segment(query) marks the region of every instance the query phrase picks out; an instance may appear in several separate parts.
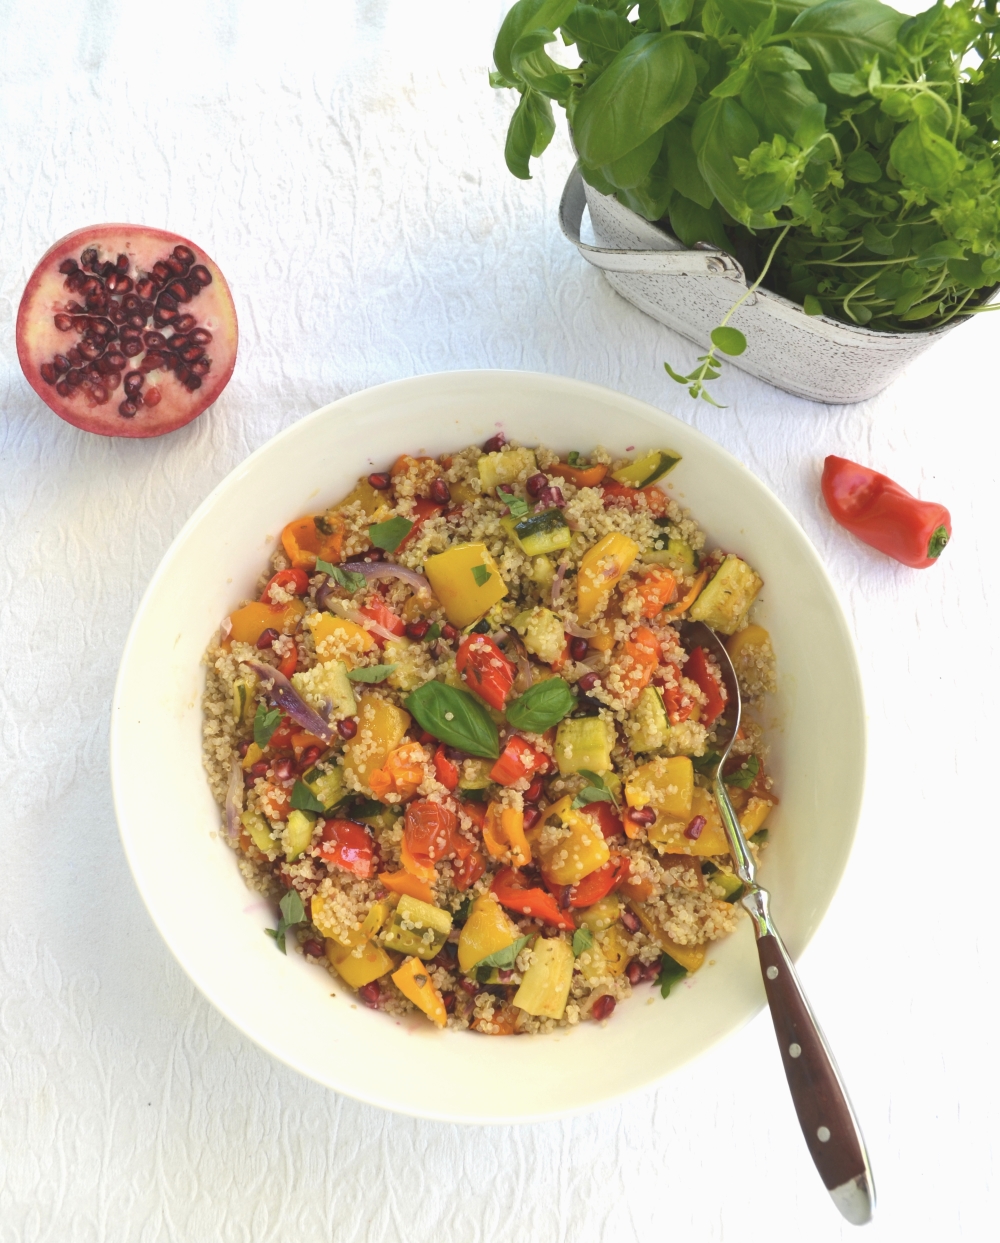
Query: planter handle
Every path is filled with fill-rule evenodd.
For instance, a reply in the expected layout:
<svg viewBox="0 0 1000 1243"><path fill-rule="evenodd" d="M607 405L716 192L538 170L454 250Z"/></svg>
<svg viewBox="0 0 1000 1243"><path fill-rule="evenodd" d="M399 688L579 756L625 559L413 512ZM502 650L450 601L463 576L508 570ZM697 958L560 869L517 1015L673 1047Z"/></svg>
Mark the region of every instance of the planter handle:
<svg viewBox="0 0 1000 1243"><path fill-rule="evenodd" d="M694 276L719 276L734 280L745 287L746 281L742 267L730 254L713 247L697 248L671 247L669 235L664 234L664 250L612 249L594 246L580 240L580 227L586 202L585 190L580 168L576 165L570 175L561 198L559 213L560 226L565 236L574 243L586 260L596 267L609 272L643 275Z"/></svg>

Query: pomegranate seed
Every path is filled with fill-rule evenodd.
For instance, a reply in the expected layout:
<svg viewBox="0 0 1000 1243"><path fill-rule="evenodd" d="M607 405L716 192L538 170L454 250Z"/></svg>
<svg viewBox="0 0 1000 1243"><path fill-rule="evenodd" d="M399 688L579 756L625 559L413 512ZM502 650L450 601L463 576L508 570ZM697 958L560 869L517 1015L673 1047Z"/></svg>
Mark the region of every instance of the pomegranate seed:
<svg viewBox="0 0 1000 1243"><path fill-rule="evenodd" d="M118 292L118 275L113 269L112 272L107 276L106 285L108 292L113 293Z"/></svg>
<svg viewBox="0 0 1000 1243"><path fill-rule="evenodd" d="M118 371L122 370L127 364L125 355L117 349L113 349L105 356L105 360L112 369Z"/></svg>
<svg viewBox="0 0 1000 1243"><path fill-rule="evenodd" d="M604 994L595 1001L591 1009L591 1015L595 1021L603 1021L610 1017L616 1006L616 1001L614 997L609 994Z"/></svg>
<svg viewBox="0 0 1000 1243"><path fill-rule="evenodd" d="M75 260L71 258L66 258L60 264L58 270L62 274L67 275L78 270L78 266Z"/></svg>
<svg viewBox="0 0 1000 1243"><path fill-rule="evenodd" d="M628 931L635 933L639 931L641 924L637 916L632 912L628 910L622 910L619 916L621 921Z"/></svg>
<svg viewBox="0 0 1000 1243"><path fill-rule="evenodd" d="M526 831L531 829L537 822L541 815L541 811L538 807L532 806L528 806L523 809L523 829Z"/></svg>
<svg viewBox="0 0 1000 1243"><path fill-rule="evenodd" d="M194 262L195 256L194 252L188 247L183 245L177 245L173 251L173 256L186 266L190 266Z"/></svg>
<svg viewBox="0 0 1000 1243"><path fill-rule="evenodd" d="M191 364L191 369L194 374L198 376L204 376L210 370L211 361L204 357Z"/></svg>
<svg viewBox="0 0 1000 1243"><path fill-rule="evenodd" d="M129 418L134 417L138 409L137 405L130 401L123 401L118 408L120 414L124 417Z"/></svg>
<svg viewBox="0 0 1000 1243"><path fill-rule="evenodd" d="M130 327L137 331L141 330L145 327L147 317L140 311L135 312L129 316L127 321Z"/></svg>
<svg viewBox="0 0 1000 1243"><path fill-rule="evenodd" d="M90 322L90 331L100 338L109 336L113 331L112 326L108 320L102 319L92 319Z"/></svg>
<svg viewBox="0 0 1000 1243"><path fill-rule="evenodd" d="M126 321L126 314L117 304L112 304L108 312L108 316L113 325L120 326Z"/></svg>
<svg viewBox="0 0 1000 1243"><path fill-rule="evenodd" d="M124 377L124 385L125 393L130 397L134 397L142 387L145 379L139 371L130 371Z"/></svg>
<svg viewBox="0 0 1000 1243"><path fill-rule="evenodd" d="M539 504L549 507L560 507L564 505L564 500L561 488L553 486L548 488L537 497Z"/></svg>
<svg viewBox="0 0 1000 1243"><path fill-rule="evenodd" d="M166 337L161 333L153 331L148 331L143 334L143 341L147 348L152 349L161 349L166 345L167 341Z"/></svg>
<svg viewBox="0 0 1000 1243"><path fill-rule="evenodd" d="M213 278L208 269L202 265L196 265L190 269L189 277L193 280L201 287L205 287L212 283Z"/></svg>
<svg viewBox="0 0 1000 1243"><path fill-rule="evenodd" d="M130 277L121 275L116 276L116 292L124 294L128 294L133 289L133 283Z"/></svg>
<svg viewBox="0 0 1000 1243"><path fill-rule="evenodd" d="M189 345L180 352L180 356L188 363L192 363L199 360L202 356L202 347L195 343Z"/></svg>
<svg viewBox="0 0 1000 1243"><path fill-rule="evenodd" d="M62 374L69 369L70 364L67 358L60 354L56 354L53 359L53 365L58 376Z"/></svg>
<svg viewBox="0 0 1000 1243"><path fill-rule="evenodd" d="M187 333L196 327L197 322L194 316L190 314L182 314L174 321L173 325L175 332Z"/></svg>
<svg viewBox="0 0 1000 1243"><path fill-rule="evenodd" d="M479 988L476 982L465 979L461 979L458 983L461 988L470 996L475 996L479 990Z"/></svg>
<svg viewBox="0 0 1000 1243"><path fill-rule="evenodd" d="M437 478L430 483L429 494L431 500L440 505L446 505L450 502L451 498L450 490L445 480Z"/></svg>
<svg viewBox="0 0 1000 1243"><path fill-rule="evenodd" d="M160 401L162 396L158 388L154 387L150 387L144 394L144 404L149 407L155 407Z"/></svg>
<svg viewBox="0 0 1000 1243"><path fill-rule="evenodd" d="M442 637L447 641L452 641L457 637L458 633L457 629L453 625L447 624L442 627Z"/></svg>
<svg viewBox="0 0 1000 1243"><path fill-rule="evenodd" d="M651 807L641 807L637 808L630 808L626 814L630 821L638 826L647 827L655 823L656 817L656 811Z"/></svg>
<svg viewBox="0 0 1000 1243"><path fill-rule="evenodd" d="M358 989L358 997L365 1005L371 1008L378 1008L381 997L381 991L377 982L371 982Z"/></svg>
<svg viewBox="0 0 1000 1243"><path fill-rule="evenodd" d="M116 391L121 386L121 373L117 370L112 370L110 374L106 377L106 387L112 392Z"/></svg>
<svg viewBox="0 0 1000 1243"><path fill-rule="evenodd" d="M506 442L506 438L503 432L499 432L486 441L483 446L483 451L486 453L498 452Z"/></svg>
<svg viewBox="0 0 1000 1243"><path fill-rule="evenodd" d="M287 757L275 763L274 768L274 774L277 779L284 782L290 780L294 774L293 761Z"/></svg>
<svg viewBox="0 0 1000 1243"><path fill-rule="evenodd" d="M639 984L643 977L643 965L637 960L633 960L628 965L625 973L628 980L633 987Z"/></svg>
<svg viewBox="0 0 1000 1243"><path fill-rule="evenodd" d="M195 343L204 346L212 342L213 338L211 332L203 328L196 328L191 334L191 340Z"/></svg>
<svg viewBox="0 0 1000 1243"><path fill-rule="evenodd" d="M266 776L268 768L268 762L264 760L260 760L251 765L250 772L255 778Z"/></svg>
<svg viewBox="0 0 1000 1243"><path fill-rule="evenodd" d="M127 273L129 266L129 260L127 254L121 253L117 256L116 263L116 267L119 272Z"/></svg>
<svg viewBox="0 0 1000 1243"><path fill-rule="evenodd" d="M659 976L660 972L660 965L658 960L644 965L642 973L642 980L645 982L655 982Z"/></svg>
<svg viewBox="0 0 1000 1243"><path fill-rule="evenodd" d="M548 489L549 485L549 481L547 476L541 473L537 473L528 479L525 486L529 496L536 498Z"/></svg>
<svg viewBox="0 0 1000 1243"><path fill-rule="evenodd" d="M447 1014L453 1013L456 1005L456 994L451 991L442 994L442 1001Z"/></svg>
<svg viewBox="0 0 1000 1243"><path fill-rule="evenodd" d="M108 388L102 384L95 384L90 393L91 398L95 404L99 405L104 404L108 401L110 394Z"/></svg>
<svg viewBox="0 0 1000 1243"><path fill-rule="evenodd" d="M312 745L303 752L301 759L301 763L306 770L316 763L322 753L322 749L318 746Z"/></svg>
<svg viewBox="0 0 1000 1243"><path fill-rule="evenodd" d="M88 360L92 361L99 357L103 351L102 347L91 341L85 340L81 342L79 347L81 355Z"/></svg>
<svg viewBox="0 0 1000 1243"><path fill-rule="evenodd" d="M587 640L581 637L572 637L569 642L569 650L571 658L575 661L581 661L586 657L589 646Z"/></svg>
<svg viewBox="0 0 1000 1243"><path fill-rule="evenodd" d="M172 274L168 266L163 261L159 261L153 265L152 275L154 275L161 284L167 281Z"/></svg>
<svg viewBox="0 0 1000 1243"><path fill-rule="evenodd" d="M139 309L147 319L154 314L155 306L153 300L143 300L140 305Z"/></svg>
<svg viewBox="0 0 1000 1243"><path fill-rule="evenodd" d="M157 299L156 304L158 310L168 310L177 311L177 299L168 293L161 293Z"/></svg>
<svg viewBox="0 0 1000 1243"><path fill-rule="evenodd" d="M528 788L524 793L523 797L525 802L532 803L537 803L542 797L544 790L544 784L541 777L535 777L531 782Z"/></svg>
<svg viewBox="0 0 1000 1243"><path fill-rule="evenodd" d="M105 261L100 267L99 276L106 280L113 274L117 274L116 266L112 261Z"/></svg>
<svg viewBox="0 0 1000 1243"><path fill-rule="evenodd" d="M158 306L155 311L154 316L154 323L161 327L168 325L172 320L176 318L177 312L168 308L162 308Z"/></svg>
<svg viewBox="0 0 1000 1243"><path fill-rule="evenodd" d="M356 718L344 718L337 723L338 732L343 739L348 740L356 736L358 725Z"/></svg>
<svg viewBox="0 0 1000 1243"><path fill-rule="evenodd" d="M271 649L274 642L279 636L279 632L272 628L267 628L261 633L256 642L256 647L261 650Z"/></svg>
<svg viewBox="0 0 1000 1243"><path fill-rule="evenodd" d="M40 368L40 373L44 381L52 386L56 383L57 375L54 367L51 363L43 363Z"/></svg>
<svg viewBox="0 0 1000 1243"><path fill-rule="evenodd" d="M430 623L426 620L420 620L406 625L406 635L416 640L423 639L430 627Z"/></svg>
<svg viewBox="0 0 1000 1243"><path fill-rule="evenodd" d="M59 313L54 316L54 324L59 331L69 331L73 326L73 321L69 315Z"/></svg>
<svg viewBox="0 0 1000 1243"><path fill-rule="evenodd" d="M694 817L687 826L684 831L684 835L691 840L697 840L700 836L707 822L706 817L698 815Z"/></svg>
<svg viewBox="0 0 1000 1243"><path fill-rule="evenodd" d="M188 372L184 377L183 382L186 388L190 391L195 391L202 386L202 380L198 375Z"/></svg>
<svg viewBox="0 0 1000 1243"><path fill-rule="evenodd" d="M91 270L98 260L98 253L96 248L87 248L81 255L80 263L84 269Z"/></svg>
<svg viewBox="0 0 1000 1243"><path fill-rule="evenodd" d="M66 397L70 396L73 391L73 387L64 380L60 380L56 386L56 390L61 396Z"/></svg>
<svg viewBox="0 0 1000 1243"><path fill-rule="evenodd" d="M191 294L185 282L181 280L175 280L168 286L165 294L161 295L161 302L168 296L176 300L177 303L185 303L190 300Z"/></svg>
<svg viewBox="0 0 1000 1243"><path fill-rule="evenodd" d="M156 352L149 352L139 365L139 369L144 375L154 370L165 368L167 360L163 354Z"/></svg>
<svg viewBox="0 0 1000 1243"><path fill-rule="evenodd" d="M66 381L72 386L78 386L82 381L84 377L83 372L79 369L75 367L69 370L66 374ZM72 358L72 351L70 355ZM77 361L80 361L78 357Z"/></svg>
<svg viewBox="0 0 1000 1243"><path fill-rule="evenodd" d="M579 690L586 694L592 690L598 685L600 680L599 675L595 672L590 672L582 676L577 683Z"/></svg>
<svg viewBox="0 0 1000 1243"><path fill-rule="evenodd" d="M389 475L384 473L374 473L369 475L368 482L372 488L379 491L389 489L391 480Z"/></svg>
<svg viewBox="0 0 1000 1243"><path fill-rule="evenodd" d="M154 282L147 277L138 281L135 286L135 291L139 298L145 300L150 298L156 293L156 286Z"/></svg>
<svg viewBox="0 0 1000 1243"><path fill-rule="evenodd" d="M133 339L128 339L122 343L121 348L122 353L127 357L134 357L143 352L144 347L141 341Z"/></svg>
<svg viewBox="0 0 1000 1243"><path fill-rule="evenodd" d="M310 957L317 958L322 958L325 954L325 950L323 944L315 939L312 938L304 942L303 947L304 954Z"/></svg>

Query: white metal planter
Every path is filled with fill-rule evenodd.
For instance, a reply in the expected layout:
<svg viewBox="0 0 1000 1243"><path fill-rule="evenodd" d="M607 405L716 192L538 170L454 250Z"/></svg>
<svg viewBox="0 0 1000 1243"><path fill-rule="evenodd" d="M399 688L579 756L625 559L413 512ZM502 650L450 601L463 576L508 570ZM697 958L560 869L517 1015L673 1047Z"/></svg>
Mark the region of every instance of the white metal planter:
<svg viewBox="0 0 1000 1243"><path fill-rule="evenodd" d="M560 226L588 262L601 269L614 289L641 310L705 349L710 346L710 333L748 285L741 265L729 254L704 244L689 250L675 236L586 184L575 167L566 185L560 206ZM912 360L963 320L933 330L902 333L877 332L822 316L807 316L800 305L760 287L728 321L743 332L749 344L744 354L726 361L795 395L826 403L847 403L865 400L883 390ZM585 205L589 210L597 247L581 241L580 228Z"/></svg>

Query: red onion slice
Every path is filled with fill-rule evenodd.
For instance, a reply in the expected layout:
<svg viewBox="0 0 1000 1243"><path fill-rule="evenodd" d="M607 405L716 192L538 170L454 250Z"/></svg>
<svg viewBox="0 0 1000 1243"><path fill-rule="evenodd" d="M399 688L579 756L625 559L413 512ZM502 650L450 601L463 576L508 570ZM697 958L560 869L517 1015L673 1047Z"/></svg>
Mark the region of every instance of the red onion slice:
<svg viewBox="0 0 1000 1243"><path fill-rule="evenodd" d="M597 629L583 627L575 623L564 621L563 623L565 631L574 637L589 639L595 637L598 633Z"/></svg>
<svg viewBox="0 0 1000 1243"><path fill-rule="evenodd" d="M330 745L338 735L336 729L323 719L298 693L287 678L273 667L254 660L245 662L266 686L271 702L305 730L313 734Z"/></svg>
<svg viewBox="0 0 1000 1243"><path fill-rule="evenodd" d="M240 815L243 809L244 784L242 767L238 758L234 757L231 764L230 774L225 797L225 831L227 839L230 845L235 846L238 841L240 829Z"/></svg>
<svg viewBox="0 0 1000 1243"><path fill-rule="evenodd" d="M379 562L361 562L346 562L340 567L346 572L353 572L362 574L370 581L382 579L396 578L411 585L417 591L430 591L430 587L426 578L418 572L397 564L383 561Z"/></svg>
<svg viewBox="0 0 1000 1243"><path fill-rule="evenodd" d="M558 601L562 590L563 584L568 567L568 562L560 562L557 569L551 588L551 602L554 607L558 605Z"/></svg>
<svg viewBox="0 0 1000 1243"><path fill-rule="evenodd" d="M220 643L225 642L229 637L232 631L232 621L231 616L227 615L222 622L220 626Z"/></svg>
<svg viewBox="0 0 1000 1243"><path fill-rule="evenodd" d="M398 641L401 636L394 633L371 618L353 609L348 608L344 611L346 619L354 622L370 632L388 641Z"/></svg>

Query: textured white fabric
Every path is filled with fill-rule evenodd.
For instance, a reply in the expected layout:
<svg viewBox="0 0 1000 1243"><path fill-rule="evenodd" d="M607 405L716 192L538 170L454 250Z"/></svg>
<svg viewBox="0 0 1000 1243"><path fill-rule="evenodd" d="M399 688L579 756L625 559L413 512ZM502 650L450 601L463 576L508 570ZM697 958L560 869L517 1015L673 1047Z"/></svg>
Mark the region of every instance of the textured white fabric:
<svg viewBox="0 0 1000 1243"><path fill-rule="evenodd" d="M882 397L856 408L813 407L728 369L718 391L728 410L693 405L663 374L663 358L688 371L697 351L622 302L559 235L555 206L572 159L563 129L532 182L515 182L501 158L511 97L489 90L485 72L503 5L493 0L138 5L112 0L0 0L0 134L0 728L4 801L0 887L0 1231L1 1243L240 1240L615 1243L620 1240L834 1241L851 1235L829 1204L797 1131L767 1015L659 1088L586 1117L514 1129L464 1129L401 1118L339 1098L270 1060L211 1009L180 972L142 908L121 852L108 788L108 702L124 636L143 589L179 526L224 474L286 425L337 396L396 376L461 367L512 367L561 373L619 388L693 422L740 457L792 510L826 559L857 637L870 717L870 781L856 848L840 894L802 964L803 980L835 1050L869 1141L882 1204L870 1240L983 1240L995 1218L986 1200L996 1167L997 1045L990 1013L997 963L995 783L975 785L995 764L996 552L996 324L983 317L945 339ZM108 441L64 425L29 390L17 365L12 321L26 277L47 245L74 227L111 218L160 224L200 241L228 273L243 336L235 377L217 405L188 428L157 441ZM821 458L830 451L870 463L952 509L956 538L935 569L911 572L855 542L832 523L817 493ZM150 798L166 778L149 757Z"/></svg>

